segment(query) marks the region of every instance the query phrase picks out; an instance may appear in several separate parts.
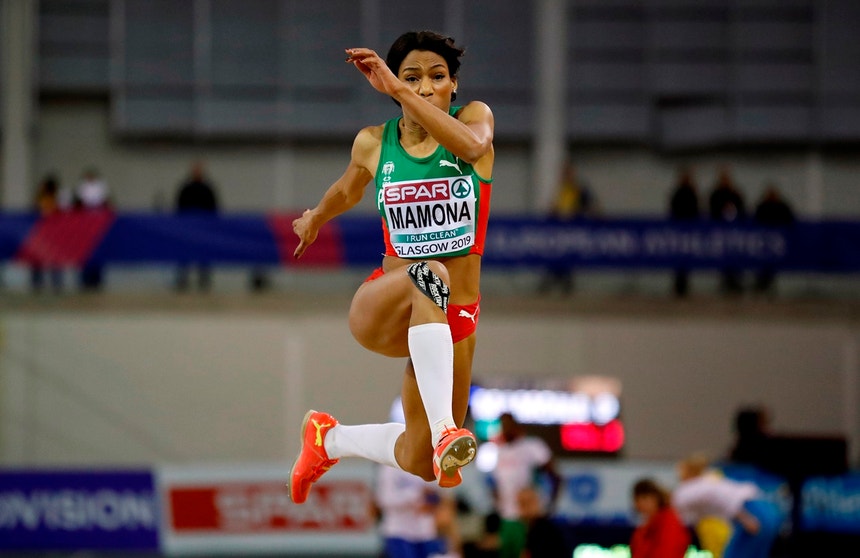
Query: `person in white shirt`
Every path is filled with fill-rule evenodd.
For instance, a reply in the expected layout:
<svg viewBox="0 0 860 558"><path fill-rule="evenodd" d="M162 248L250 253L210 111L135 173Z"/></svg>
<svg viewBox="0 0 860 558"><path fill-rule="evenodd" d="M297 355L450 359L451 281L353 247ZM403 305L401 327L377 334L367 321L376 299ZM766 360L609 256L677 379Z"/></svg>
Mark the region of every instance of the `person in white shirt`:
<svg viewBox="0 0 860 558"><path fill-rule="evenodd" d="M75 191L75 199L76 203L80 208L87 209L101 209L109 207L110 203L110 193L107 184L95 169L88 169L84 173L81 181Z"/></svg>
<svg viewBox="0 0 860 558"><path fill-rule="evenodd" d="M543 440L535 436L528 436L524 428L511 413L505 413L500 416L501 432L497 440L483 444L481 451L486 454L495 452L495 462L490 471L490 478L493 489L496 510L501 518L500 536L501 540L500 558L519 558L526 541L526 525L521 519L518 497L523 489L536 486L538 477L543 474L549 483L549 492L545 506L547 511L551 511L557 497L560 485L560 477L555 468L552 450Z"/></svg>
<svg viewBox="0 0 860 558"><path fill-rule="evenodd" d="M782 519L780 511L774 503L766 500L760 489L753 483L736 481L722 476L710 469L707 459L699 454L681 461L678 465L679 484L673 492L672 504L686 523L694 524L705 517L720 517L733 524L733 533L724 551L723 558L767 558L777 536Z"/></svg>
<svg viewBox="0 0 860 558"><path fill-rule="evenodd" d="M83 174L81 181L74 190L74 208L80 211L95 212L111 211L111 204L110 193L107 182L103 179L95 168L88 168ZM80 287L86 291L97 291L102 289L104 278L103 264L91 261L86 261L80 271L79 276Z"/></svg>

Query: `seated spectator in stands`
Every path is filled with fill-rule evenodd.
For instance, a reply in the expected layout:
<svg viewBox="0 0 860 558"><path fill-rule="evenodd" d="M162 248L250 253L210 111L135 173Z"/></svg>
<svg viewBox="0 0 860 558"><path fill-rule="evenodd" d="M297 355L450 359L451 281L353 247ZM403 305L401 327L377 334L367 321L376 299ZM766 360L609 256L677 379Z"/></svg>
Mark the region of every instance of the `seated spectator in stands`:
<svg viewBox="0 0 860 558"><path fill-rule="evenodd" d="M554 222L565 223L584 218L594 217L597 213L596 202L589 186L579 175L575 166L570 160L566 160L562 170L554 203L549 215L549 220ZM539 294L548 294L554 287L558 287L563 295L572 294L574 287L574 281L572 265L566 262L548 263L538 289Z"/></svg>
<svg viewBox="0 0 860 558"><path fill-rule="evenodd" d="M551 519L542 500L541 493L532 485L521 490L517 496L520 518L526 524L526 539L524 548L521 554L521 558L570 558L572 551L567 542L562 528Z"/></svg>
<svg viewBox="0 0 860 558"><path fill-rule="evenodd" d="M700 214L698 194L692 169L685 167L680 170L677 183L670 197L670 219L679 222L693 222L699 220ZM685 297L689 291L689 271L684 268L680 268L675 271L674 278L673 291L677 297Z"/></svg>
<svg viewBox="0 0 860 558"><path fill-rule="evenodd" d="M783 197L775 184L769 184L755 209L754 218L755 222L763 226L783 228L788 227L794 223L795 217L791 207ZM776 274L775 268L771 266L759 270L756 275L754 288L757 293L769 293L773 291Z"/></svg>
<svg viewBox="0 0 860 558"><path fill-rule="evenodd" d="M218 199L214 188L205 173L203 163L198 161L193 164L189 177L180 185L176 202L176 209L179 214L204 214L213 215L217 213L219 208ZM211 269L205 262L196 262L197 276L198 280L197 285L199 290L206 291L211 287ZM176 290L183 291L189 288L191 265L181 265L177 271L176 284Z"/></svg>
<svg viewBox="0 0 860 558"><path fill-rule="evenodd" d="M729 168L725 166L720 169L717 181L709 197L709 214L712 221L729 224L742 222L746 217L746 208L744 200L734 181ZM735 266L727 265L721 272L721 289L724 294L738 294L743 291L742 274Z"/></svg>
<svg viewBox="0 0 860 558"><path fill-rule="evenodd" d="M631 558L683 558L691 543L690 531L682 522L670 504L670 497L668 492L651 479L639 479L632 488L634 507L642 519L642 523L634 531L630 542Z"/></svg>
<svg viewBox="0 0 860 558"><path fill-rule="evenodd" d="M99 211L110 210L112 206L109 187L96 168L89 168L83 174L82 179L74 191L74 206L77 210L88 211ZM100 264L87 262L81 270L79 280L81 288L85 291L98 291L103 287L103 268Z"/></svg>
<svg viewBox="0 0 860 558"><path fill-rule="evenodd" d="M61 211L59 197L60 190L59 181L55 175L51 174L43 178L38 187L34 202L34 208L41 219L47 219L57 215ZM31 264L31 287L34 292L41 292L44 281L45 269L47 268L54 292L58 293L62 291L63 275L62 268L49 262L39 261Z"/></svg>
<svg viewBox="0 0 860 558"><path fill-rule="evenodd" d="M724 551L723 558L767 558L779 532L782 515L777 505L766 499L760 489L754 483L733 481L709 469L709 461L701 455L694 455L680 462L678 466L679 485L675 488L672 498L672 504L687 525L695 525L705 517L719 517L732 524L732 535Z"/></svg>

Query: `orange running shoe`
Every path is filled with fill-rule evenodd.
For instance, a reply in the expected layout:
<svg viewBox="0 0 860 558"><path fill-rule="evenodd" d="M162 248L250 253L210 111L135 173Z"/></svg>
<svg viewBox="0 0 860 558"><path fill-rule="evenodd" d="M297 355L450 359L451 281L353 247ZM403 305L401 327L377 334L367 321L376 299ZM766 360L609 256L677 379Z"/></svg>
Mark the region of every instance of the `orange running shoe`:
<svg viewBox="0 0 860 558"><path fill-rule="evenodd" d="M339 459L329 459L324 446L324 439L327 431L338 424L337 420L327 413L310 410L305 415L301 428L301 435L302 444L298 455L291 469L289 486L290 498L296 504L304 503L308 496L312 484L334 465L338 463Z"/></svg>
<svg viewBox="0 0 860 558"><path fill-rule="evenodd" d="M459 469L468 464L476 457L477 444L474 435L467 429L461 428L459 429L448 429L442 436L436 446L433 458L433 470L440 487L449 488L459 485L462 481L462 476Z"/></svg>

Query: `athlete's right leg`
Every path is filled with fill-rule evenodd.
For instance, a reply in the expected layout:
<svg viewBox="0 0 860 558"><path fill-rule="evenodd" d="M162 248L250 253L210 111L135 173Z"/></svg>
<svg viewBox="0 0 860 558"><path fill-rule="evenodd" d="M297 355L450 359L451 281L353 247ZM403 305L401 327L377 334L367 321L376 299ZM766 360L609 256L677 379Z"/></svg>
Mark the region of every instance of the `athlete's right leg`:
<svg viewBox="0 0 860 558"><path fill-rule="evenodd" d="M438 261L397 269L361 286L355 295L350 312L350 326L356 339L367 348L388 356L412 356L406 373L415 379L417 398L424 413L417 421L414 413L407 413L407 426L395 424L347 426L337 425L331 428L321 440L327 462L334 462L341 457L354 456L401 468L429 480L433 479L433 447L438 446L444 449L437 460L446 462L447 479L438 476L440 484L455 485L460 479L450 461L474 446L474 437L466 431L459 431L453 417L452 404L454 388L453 366L454 350L443 302L437 295L441 287L447 290L447 270ZM301 484L301 479L292 478L292 484ZM437 442L445 436L445 441L437 446ZM313 434L305 430L305 438ZM304 448L297 461L303 458ZM457 415L466 413L463 408Z"/></svg>

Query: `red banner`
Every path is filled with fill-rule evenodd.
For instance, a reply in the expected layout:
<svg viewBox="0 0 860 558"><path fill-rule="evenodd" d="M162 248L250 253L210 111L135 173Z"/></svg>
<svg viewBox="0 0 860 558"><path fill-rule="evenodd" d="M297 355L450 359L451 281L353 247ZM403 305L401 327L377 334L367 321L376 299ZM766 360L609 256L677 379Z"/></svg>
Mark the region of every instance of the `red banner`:
<svg viewBox="0 0 860 558"><path fill-rule="evenodd" d="M115 219L114 212L107 210L86 210L70 212L58 213L42 219L35 224L14 258L21 262L60 266L68 265L79 266L88 260L109 230Z"/></svg>
<svg viewBox="0 0 860 558"><path fill-rule="evenodd" d="M293 504L283 483L267 482L231 482L189 486L171 487L168 492L172 529L177 534L192 534L196 532L218 532L234 534L293 531L365 531L371 527L369 513L371 498L370 490L365 483L358 481L334 481L315 484L307 502L301 506Z"/></svg>

